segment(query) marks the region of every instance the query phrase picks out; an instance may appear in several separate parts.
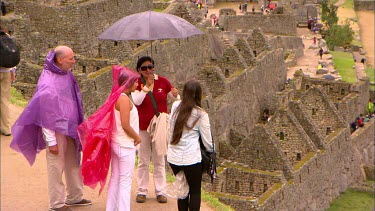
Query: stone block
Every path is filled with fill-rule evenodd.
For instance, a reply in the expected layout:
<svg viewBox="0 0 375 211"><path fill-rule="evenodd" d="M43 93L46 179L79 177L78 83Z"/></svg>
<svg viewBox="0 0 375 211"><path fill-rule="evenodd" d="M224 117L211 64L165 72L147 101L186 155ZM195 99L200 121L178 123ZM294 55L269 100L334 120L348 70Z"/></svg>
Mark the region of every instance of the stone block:
<svg viewBox="0 0 375 211"><path fill-rule="evenodd" d="M321 68L322 69L318 69L316 72L316 74L326 74L330 71L326 68Z"/></svg>
<svg viewBox="0 0 375 211"><path fill-rule="evenodd" d="M345 52L345 49L343 47L335 46L334 48L334 52L335 51Z"/></svg>
<svg viewBox="0 0 375 211"><path fill-rule="evenodd" d="M360 55L365 55L366 53L366 52L363 48L359 48L359 51Z"/></svg>
<svg viewBox="0 0 375 211"><path fill-rule="evenodd" d="M323 66L323 67L327 67L327 62L324 60L320 60L317 62Z"/></svg>
<svg viewBox="0 0 375 211"><path fill-rule="evenodd" d="M318 49L320 47L317 45L311 44L313 45L310 45L308 49Z"/></svg>
<svg viewBox="0 0 375 211"><path fill-rule="evenodd" d="M331 55L327 55L326 59L333 59L333 56Z"/></svg>
<svg viewBox="0 0 375 211"><path fill-rule="evenodd" d="M338 70L333 70L329 72L332 74L338 74Z"/></svg>
<svg viewBox="0 0 375 211"><path fill-rule="evenodd" d="M366 175L366 178L369 180L375 180L375 177L374 166L364 166L364 170Z"/></svg>

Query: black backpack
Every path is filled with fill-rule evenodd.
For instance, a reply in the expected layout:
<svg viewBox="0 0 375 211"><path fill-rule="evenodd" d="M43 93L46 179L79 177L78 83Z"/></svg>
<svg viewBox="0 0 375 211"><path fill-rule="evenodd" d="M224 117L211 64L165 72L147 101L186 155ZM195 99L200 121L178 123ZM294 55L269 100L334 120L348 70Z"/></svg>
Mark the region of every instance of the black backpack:
<svg viewBox="0 0 375 211"><path fill-rule="evenodd" d="M15 66L19 64L20 60L20 53L19 49L16 44L15 41L6 34L2 32L0 32L0 65L1 67L10 68Z"/></svg>

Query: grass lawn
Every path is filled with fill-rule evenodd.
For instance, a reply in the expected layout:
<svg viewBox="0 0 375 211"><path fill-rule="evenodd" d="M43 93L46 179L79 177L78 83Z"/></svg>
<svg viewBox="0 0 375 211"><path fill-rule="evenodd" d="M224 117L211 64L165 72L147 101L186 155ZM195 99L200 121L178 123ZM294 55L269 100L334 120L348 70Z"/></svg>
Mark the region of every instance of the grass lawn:
<svg viewBox="0 0 375 211"><path fill-rule="evenodd" d="M349 8L353 8L354 6L354 0L346 0L344 4L340 6L342 7Z"/></svg>
<svg viewBox="0 0 375 211"><path fill-rule="evenodd" d="M351 54L346 52L339 52L331 51L330 53L332 54L334 63L335 63L336 67L336 68L339 72L341 76L343 81L350 82L356 82L357 79L356 78L355 70L352 68L355 64Z"/></svg>
<svg viewBox="0 0 375 211"><path fill-rule="evenodd" d="M11 87L11 96L10 100L12 104L25 108L28 103L28 101L24 99L24 98L20 92L13 87Z"/></svg>
<svg viewBox="0 0 375 211"><path fill-rule="evenodd" d="M163 12L164 10L163 9L155 8L154 7L153 11L158 12Z"/></svg>
<svg viewBox="0 0 375 211"><path fill-rule="evenodd" d="M371 82L375 82L374 76L375 78L375 72L374 74L375 70L374 68L366 68L365 70L366 74L370 79Z"/></svg>
<svg viewBox="0 0 375 211"><path fill-rule="evenodd" d="M330 208L326 210L329 211L344 211L348 210L355 211L371 211L374 206L374 197L372 194L368 193L361 192L357 192L350 190L348 190L342 194L335 200L333 202Z"/></svg>

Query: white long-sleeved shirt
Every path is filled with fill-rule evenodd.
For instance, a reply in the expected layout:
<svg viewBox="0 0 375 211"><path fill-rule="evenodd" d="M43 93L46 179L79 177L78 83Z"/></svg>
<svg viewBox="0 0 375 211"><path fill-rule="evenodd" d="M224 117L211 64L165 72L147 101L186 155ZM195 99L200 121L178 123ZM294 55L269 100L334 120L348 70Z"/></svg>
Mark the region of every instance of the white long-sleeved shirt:
<svg viewBox="0 0 375 211"><path fill-rule="evenodd" d="M190 165L195 164L201 162L201 154L200 147L199 136L201 136L203 144L208 151L213 151L212 135L211 134L209 118L207 113L202 109L198 109L194 108L191 115L188 120L188 125L192 125L197 118L199 119L191 130L184 128L182 135L178 144L174 145L169 144L168 149L167 157L167 161L175 165ZM176 117L174 114L177 108L181 101L176 101L172 106L170 118L170 139L172 142L172 136L174 128Z"/></svg>
<svg viewBox="0 0 375 211"><path fill-rule="evenodd" d="M48 146L53 146L57 144L56 138L55 131L49 129L43 128L42 127L42 131L45 137L45 139L47 143Z"/></svg>

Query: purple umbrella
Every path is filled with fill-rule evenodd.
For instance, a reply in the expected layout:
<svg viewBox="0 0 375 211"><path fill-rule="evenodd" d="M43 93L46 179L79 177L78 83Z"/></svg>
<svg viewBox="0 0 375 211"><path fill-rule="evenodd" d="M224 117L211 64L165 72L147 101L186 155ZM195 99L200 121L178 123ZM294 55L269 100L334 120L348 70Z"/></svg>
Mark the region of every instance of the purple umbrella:
<svg viewBox="0 0 375 211"><path fill-rule="evenodd" d="M147 12L138 13L131 15L125 17L116 22L102 33L99 37L99 39L106 40L112 40L116 41L123 40L156 40L160 39L181 38L186 38L194 35L203 34L203 32L190 23L183 19L174 15L163 13L156 12L152 11L145 11Z"/></svg>

